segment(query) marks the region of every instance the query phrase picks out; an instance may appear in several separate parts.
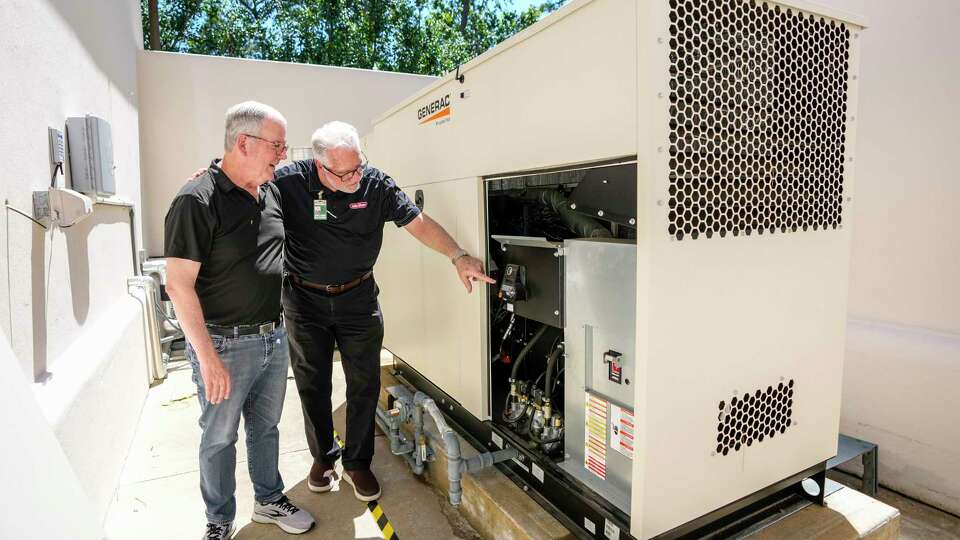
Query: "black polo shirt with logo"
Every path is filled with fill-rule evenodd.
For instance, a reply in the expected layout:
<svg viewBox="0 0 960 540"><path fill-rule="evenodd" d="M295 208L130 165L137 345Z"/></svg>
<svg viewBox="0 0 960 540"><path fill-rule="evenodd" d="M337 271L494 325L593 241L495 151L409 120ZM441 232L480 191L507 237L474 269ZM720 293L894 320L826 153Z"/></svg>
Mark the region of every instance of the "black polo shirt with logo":
<svg viewBox="0 0 960 540"><path fill-rule="evenodd" d="M333 285L351 282L373 268L381 249L384 223L392 220L398 227L406 225L419 215L420 211L411 199L398 187L392 178L376 168L368 167L361 179L356 193L332 192L320 182L315 160L309 159L294 162L278 170L275 182L280 191L286 232L285 265L287 271L309 281L320 284ZM326 219L315 219L315 201L322 199L326 204Z"/></svg>
<svg viewBox="0 0 960 540"><path fill-rule="evenodd" d="M259 187L259 201L245 190L235 185L214 161L206 172L186 184L175 197L165 219L165 256L187 259L201 263L195 286L206 322L217 326L250 325L275 320L279 317L282 274L282 256L284 236L283 216L277 187L270 182Z"/></svg>

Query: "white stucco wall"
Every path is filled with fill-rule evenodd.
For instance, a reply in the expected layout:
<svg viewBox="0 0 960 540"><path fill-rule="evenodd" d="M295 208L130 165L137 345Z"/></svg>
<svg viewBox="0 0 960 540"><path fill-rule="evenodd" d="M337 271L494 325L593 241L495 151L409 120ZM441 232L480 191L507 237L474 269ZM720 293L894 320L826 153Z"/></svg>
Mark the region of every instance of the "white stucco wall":
<svg viewBox="0 0 960 540"><path fill-rule="evenodd" d="M960 174L955 164L960 138L955 131L960 122L960 62L956 23L960 18L960 3L950 0L924 0L906 3L893 0L820 0L824 3L865 16L869 28L862 33L856 179L849 302L850 322L848 329L841 431L880 444L880 479L886 485L955 513L960 513L960 350L960 244L955 236L960 228Z"/></svg>
<svg viewBox="0 0 960 540"><path fill-rule="evenodd" d="M7 376L0 377L0 395L2 399L17 403L17 413L4 417L3 428L8 435L0 446L0 480L7 489L0 505L0 538L74 538L80 540L94 540L103 537L99 521L92 511L92 507L58 441L31 394L27 377L20 375L16 359L5 337L0 334L0 367ZM27 485L31 489L20 489Z"/></svg>
<svg viewBox="0 0 960 540"><path fill-rule="evenodd" d="M0 325L22 373L6 373L32 393L72 467L97 524L105 513L131 441L147 388L139 303L127 294L125 279L133 273L128 216L126 208L96 205L93 215L71 228L45 231L8 209L0 223ZM140 197L139 133L137 114L136 54L142 43L139 3L110 0L6 0L0 4L0 107L4 127L0 135L5 174L0 175L0 194L10 205L31 213L33 190L43 190L50 184L47 127L63 129L67 116L99 115L112 126L118 197L138 204ZM44 453L54 452L40 429L21 433L23 446ZM15 394L0 393L2 415L12 415L31 405L18 402ZM4 460L0 469L18 468L18 461ZM31 383L39 375L45 384Z"/></svg>
<svg viewBox="0 0 960 540"><path fill-rule="evenodd" d="M163 220L172 198L190 175L223 153L223 120L226 109L236 103L251 99L266 103L278 109L288 120L287 142L293 147L307 147L314 130L327 121L341 120L355 125L362 135L368 130L373 119L401 100L433 81L434 77L344 68L146 51L141 51L139 57L140 114L142 171L144 182L144 235L147 251L152 256L163 256Z"/></svg>

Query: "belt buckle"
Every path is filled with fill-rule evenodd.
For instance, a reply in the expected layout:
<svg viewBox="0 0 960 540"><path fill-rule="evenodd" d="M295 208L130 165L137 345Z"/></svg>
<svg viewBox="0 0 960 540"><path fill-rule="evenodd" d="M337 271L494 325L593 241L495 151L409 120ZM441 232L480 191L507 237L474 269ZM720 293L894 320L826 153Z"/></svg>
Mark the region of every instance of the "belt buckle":
<svg viewBox="0 0 960 540"><path fill-rule="evenodd" d="M268 333L274 331L276 326L275 322L270 322L259 325L259 333L262 334Z"/></svg>
<svg viewBox="0 0 960 540"><path fill-rule="evenodd" d="M323 290L329 294L336 294L338 291L340 287L339 285L326 285Z"/></svg>

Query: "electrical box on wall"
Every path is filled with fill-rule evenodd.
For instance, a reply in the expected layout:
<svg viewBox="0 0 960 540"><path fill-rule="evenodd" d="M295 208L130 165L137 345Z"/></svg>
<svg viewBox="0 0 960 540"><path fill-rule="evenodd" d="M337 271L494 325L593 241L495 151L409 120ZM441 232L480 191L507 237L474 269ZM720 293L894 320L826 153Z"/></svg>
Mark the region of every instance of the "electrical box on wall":
<svg viewBox="0 0 960 540"><path fill-rule="evenodd" d="M87 115L83 117L71 117L66 120L69 159L71 175L71 183L74 190L85 194L107 196L116 194L111 128L108 122L95 116Z"/></svg>

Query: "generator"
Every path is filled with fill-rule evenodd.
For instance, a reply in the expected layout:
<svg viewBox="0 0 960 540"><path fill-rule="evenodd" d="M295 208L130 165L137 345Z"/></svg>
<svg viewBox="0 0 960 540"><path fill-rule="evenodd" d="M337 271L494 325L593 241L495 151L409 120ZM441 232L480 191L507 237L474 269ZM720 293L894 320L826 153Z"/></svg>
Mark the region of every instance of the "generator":
<svg viewBox="0 0 960 540"><path fill-rule="evenodd" d="M720 0L575 0L381 115L364 140L367 155L486 266L498 283L467 294L447 261L398 228L388 227L376 271L386 328L384 346L394 354L397 375L432 396L466 438L487 450L512 447L520 453L502 469L580 537L616 539L694 536L772 493L811 478L818 482L821 502L826 461L837 453L853 188L860 21L856 16L798 1Z"/></svg>

